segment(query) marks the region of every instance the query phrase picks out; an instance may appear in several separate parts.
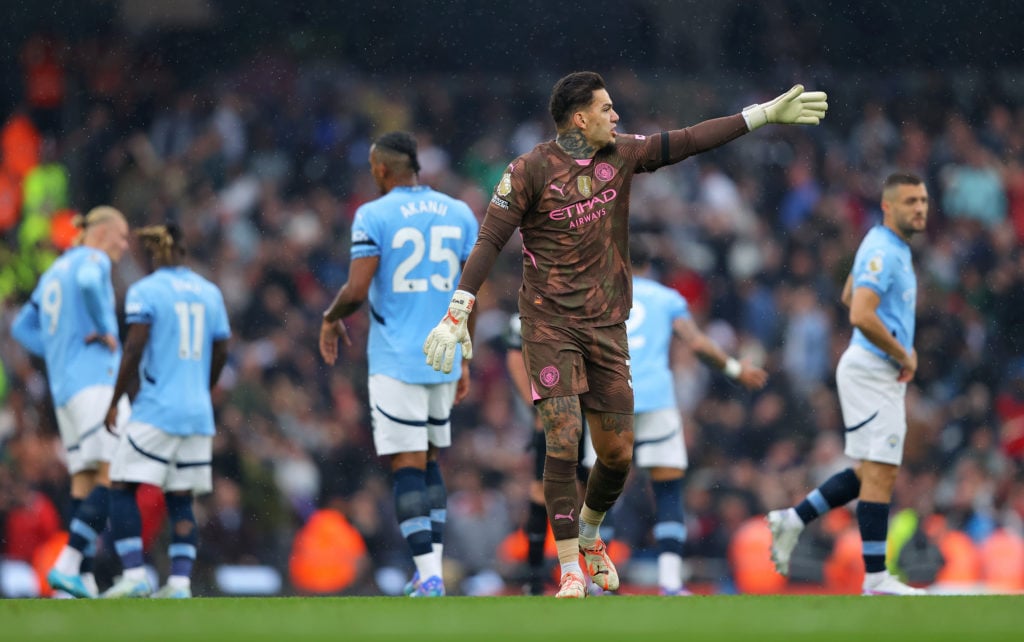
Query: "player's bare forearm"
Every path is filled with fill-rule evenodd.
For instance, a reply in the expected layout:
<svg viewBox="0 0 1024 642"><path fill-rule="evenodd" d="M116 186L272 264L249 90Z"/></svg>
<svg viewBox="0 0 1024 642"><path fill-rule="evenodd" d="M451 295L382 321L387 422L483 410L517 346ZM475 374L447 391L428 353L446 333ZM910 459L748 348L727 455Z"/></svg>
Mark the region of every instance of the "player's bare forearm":
<svg viewBox="0 0 1024 642"><path fill-rule="evenodd" d="M208 385L212 391L219 379L228 357L228 339L218 340L213 342L213 349L211 357L210 384Z"/></svg>
<svg viewBox="0 0 1024 642"><path fill-rule="evenodd" d="M577 395L548 398L538 402L536 407L545 431L547 454L553 457L569 461L577 460L579 442L583 433L581 408Z"/></svg>
<svg viewBox="0 0 1024 642"><path fill-rule="evenodd" d="M852 272L847 278L841 294L841 302L848 308L852 306L853 282Z"/></svg>
<svg viewBox="0 0 1024 642"><path fill-rule="evenodd" d="M145 347L148 342L150 334L150 325L135 323L129 325L128 333L126 338L121 362L111 402L110 411L116 413L118 403L122 396L130 392L134 393L138 391L138 379L139 367Z"/></svg>
<svg viewBox="0 0 1024 642"><path fill-rule="evenodd" d="M902 365L906 364L910 357L909 353L889 331L877 314L877 309L880 302L879 295L868 287L858 287L852 291L849 320L869 341Z"/></svg>
<svg viewBox="0 0 1024 642"><path fill-rule="evenodd" d="M380 262L380 256L354 258L350 263L349 277L347 281L339 290L331 304L324 313L323 317L326 322L333 322L339 320L355 312L367 298L369 289Z"/></svg>
<svg viewBox="0 0 1024 642"><path fill-rule="evenodd" d="M323 315L324 321L329 322L337 321L350 315L361 307L363 299L355 300L352 296L346 283L339 291L332 302Z"/></svg>
<svg viewBox="0 0 1024 642"><path fill-rule="evenodd" d="M889 333L885 325L876 314L863 319L858 323L854 324L869 341L897 361L901 363L905 362L909 355L907 350Z"/></svg>

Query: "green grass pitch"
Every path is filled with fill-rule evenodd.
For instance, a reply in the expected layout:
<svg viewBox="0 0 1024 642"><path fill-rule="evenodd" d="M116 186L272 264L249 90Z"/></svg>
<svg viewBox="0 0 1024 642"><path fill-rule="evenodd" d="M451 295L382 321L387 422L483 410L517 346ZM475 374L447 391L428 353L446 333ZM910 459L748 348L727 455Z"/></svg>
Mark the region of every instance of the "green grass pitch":
<svg viewBox="0 0 1024 642"><path fill-rule="evenodd" d="M543 640L659 641L664 640L731 640L840 642L845 640L956 641L1024 640L1024 597L1006 596L939 597L781 596L728 596L696 597L608 596L576 601L558 600L548 597L449 598L416 600L405 598L200 598L184 601L132 600L115 601L29 600L0 600L0 641L22 642L60 640L108 642L158 640L189 642L209 641L372 640L414 642L470 640L485 642L535 642Z"/></svg>

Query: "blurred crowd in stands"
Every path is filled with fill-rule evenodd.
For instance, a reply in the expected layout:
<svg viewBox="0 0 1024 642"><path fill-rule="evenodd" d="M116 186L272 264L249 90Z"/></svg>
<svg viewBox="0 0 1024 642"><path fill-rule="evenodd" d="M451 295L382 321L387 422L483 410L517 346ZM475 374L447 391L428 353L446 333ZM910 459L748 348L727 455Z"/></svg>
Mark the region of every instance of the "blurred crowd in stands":
<svg viewBox="0 0 1024 642"><path fill-rule="evenodd" d="M394 522L387 469L373 454L366 400L365 314L348 320L354 344L331 369L316 354L320 315L347 274L350 221L357 206L377 195L367 169L368 141L383 131L408 128L420 139L421 181L467 201L480 216L507 161L554 135L545 104L552 82L568 68L538 76L366 75L339 61L307 61L275 48L193 77L127 38L65 40L37 33L22 48L23 101L2 119L0 186L0 555L27 561L66 524L68 482L43 371L9 337L9 323L47 264L69 241L69 215L106 202L122 210L133 227L174 219L185 229L193 267L223 289L234 332L230 360L216 395L215 491L200 501L200 570L213 594L213 568L226 564L272 566L288 578L284 591L374 593L395 590L394 570L409 573L405 545ZM764 364L771 376L766 390L750 394L704 366L683 346L671 356L690 457L685 494L691 581L714 591L755 590L759 579L742 573L760 562L756 521L766 510L792 504L847 462L842 454L843 426L832 377L851 330L838 297L856 248L867 228L879 221L880 181L893 169L923 175L933 198L929 230L913 246L919 272L917 349L921 366L908 394L909 437L893 508L909 519L905 562L921 582L987 580L985 544L997 538L1021 559L1005 587L1024 590L1024 102L984 74L908 75L899 86L864 74L851 83L821 70L771 73L754 86L719 78L601 68L622 119L620 131L651 133L734 112L799 82L832 92L830 116L817 128L767 128L716 151L636 179L632 196L632 230L652 247L659 279L686 295L700 325L729 351ZM504 366L504 332L516 305L522 259L513 239L479 298L472 395L453 414L454 444L441 459L450 497L445 553L465 592L491 592L519 582L514 533L524 521L530 468L530 411L518 406ZM838 587L840 543L854 526L840 518L817 525L797 550L790 583ZM650 550L648 499L634 482L628 488L615 525L631 556L623 574L639 586ZM130 257L115 269L119 297L144 269ZM159 499L142 498L149 523L161 519ZM975 555L961 570L948 558ZM167 547L158 540L147 549L157 557ZM344 559L345 568L331 569L327 559Z"/></svg>

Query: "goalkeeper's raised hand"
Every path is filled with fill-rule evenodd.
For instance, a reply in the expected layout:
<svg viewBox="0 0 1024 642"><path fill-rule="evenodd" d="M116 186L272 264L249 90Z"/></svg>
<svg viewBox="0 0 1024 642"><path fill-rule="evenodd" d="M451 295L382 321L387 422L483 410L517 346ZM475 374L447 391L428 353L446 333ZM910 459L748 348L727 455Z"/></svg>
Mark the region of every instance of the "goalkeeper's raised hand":
<svg viewBox="0 0 1024 642"><path fill-rule="evenodd" d="M445 373L450 373L453 367L456 345L462 344L463 358L472 359L472 346L468 328L468 320L475 301L475 296L462 290L456 290L450 303L447 313L438 325L430 332L423 346L427 364L432 366L436 370L441 370Z"/></svg>
<svg viewBox="0 0 1024 642"><path fill-rule="evenodd" d="M817 125L824 116L828 107L826 93L821 91L805 92L802 85L797 84L785 93L766 103L751 105L742 110L742 114L751 132L767 123Z"/></svg>

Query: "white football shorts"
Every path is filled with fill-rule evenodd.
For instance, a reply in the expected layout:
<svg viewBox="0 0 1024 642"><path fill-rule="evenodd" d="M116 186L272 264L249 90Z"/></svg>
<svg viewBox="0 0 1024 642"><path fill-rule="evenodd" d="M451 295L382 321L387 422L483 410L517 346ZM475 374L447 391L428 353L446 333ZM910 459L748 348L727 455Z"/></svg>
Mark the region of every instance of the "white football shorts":
<svg viewBox="0 0 1024 642"><path fill-rule="evenodd" d="M685 470L688 466L688 458L685 444L681 414L677 408L668 408L635 414L634 423L634 450L633 465L645 469L661 467ZM593 467L597 458L589 433L589 426L585 426L584 465L589 468Z"/></svg>
<svg viewBox="0 0 1024 642"><path fill-rule="evenodd" d="M138 422L130 422L122 431L116 454L111 465L111 480L115 481L152 484L166 491L191 491L195 494L209 493L212 489L212 437L203 435L178 436L170 434L152 425Z"/></svg>
<svg viewBox="0 0 1024 642"><path fill-rule="evenodd" d="M457 381L433 384L410 384L382 374L374 374L369 377L368 389L372 420L374 445L378 455L388 455L406 452L426 452L431 444L441 449L451 445L450 414L456 393Z"/></svg>
<svg viewBox="0 0 1024 642"><path fill-rule="evenodd" d="M56 408L56 418L62 442L66 452L68 471L73 474L88 470L95 470L99 464L112 461L119 439L105 429L104 422L114 390L113 386L98 385L85 388L77 393L62 406ZM127 396L122 396L118 404L118 432L126 425L130 417L131 409Z"/></svg>
<svg viewBox="0 0 1024 642"><path fill-rule="evenodd" d="M905 402L906 384L897 381L898 369L894 364L859 346L851 345L843 354L838 364L836 374L837 387L845 429L845 455L855 459L897 465L902 463L903 451L907 428Z"/></svg>

